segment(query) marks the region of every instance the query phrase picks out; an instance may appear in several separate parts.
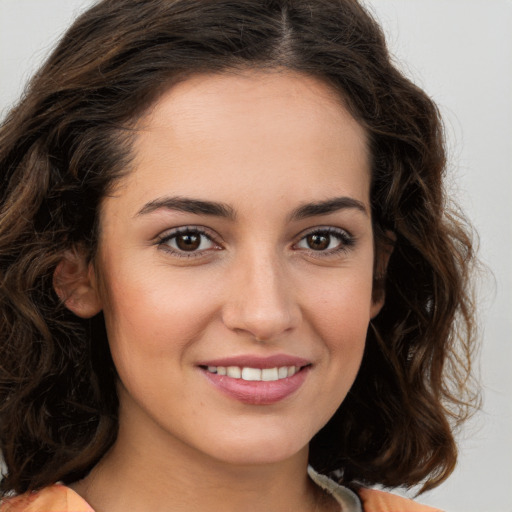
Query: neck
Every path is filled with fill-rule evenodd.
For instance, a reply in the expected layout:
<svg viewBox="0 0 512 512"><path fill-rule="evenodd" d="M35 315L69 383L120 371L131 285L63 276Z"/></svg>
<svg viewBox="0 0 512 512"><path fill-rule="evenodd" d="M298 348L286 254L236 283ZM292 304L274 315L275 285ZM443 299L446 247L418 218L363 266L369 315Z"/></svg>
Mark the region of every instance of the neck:
<svg viewBox="0 0 512 512"><path fill-rule="evenodd" d="M309 512L325 509L325 503L320 506L321 492L307 476L308 447L284 461L251 465L232 464L214 459L169 436L156 431L134 432L134 423L122 422L116 443L86 478L72 486L97 512L118 512L129 510L133 512L168 512L190 510L207 510L211 512L259 511L282 512L291 510Z"/></svg>

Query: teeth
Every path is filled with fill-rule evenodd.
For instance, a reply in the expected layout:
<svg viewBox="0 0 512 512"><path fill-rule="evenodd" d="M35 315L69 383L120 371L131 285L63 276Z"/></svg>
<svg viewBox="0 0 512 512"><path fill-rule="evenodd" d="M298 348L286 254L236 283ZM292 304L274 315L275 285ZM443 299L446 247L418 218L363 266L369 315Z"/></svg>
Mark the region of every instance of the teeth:
<svg viewBox="0 0 512 512"><path fill-rule="evenodd" d="M286 367L281 367L279 368L278 369L278 379L286 378L288 375L288 368Z"/></svg>
<svg viewBox="0 0 512 512"><path fill-rule="evenodd" d="M295 366L267 368L263 369L247 367L242 368L235 366L224 367L220 366L208 366L206 371L224 376L225 375L232 378L241 379L247 381L275 381L295 375L301 368Z"/></svg>
<svg viewBox="0 0 512 512"><path fill-rule="evenodd" d="M267 369L263 369L261 373L261 380L266 381L275 381L279 379L278 375L279 373L278 368L271 368Z"/></svg>
<svg viewBox="0 0 512 512"><path fill-rule="evenodd" d="M244 380L249 381L261 381L262 379L262 370L260 369L244 367L242 370L241 374L241 378Z"/></svg>
<svg viewBox="0 0 512 512"><path fill-rule="evenodd" d="M227 367L226 372L227 376L233 378L240 379L241 377L241 370L239 367L233 366L229 366L231 367Z"/></svg>

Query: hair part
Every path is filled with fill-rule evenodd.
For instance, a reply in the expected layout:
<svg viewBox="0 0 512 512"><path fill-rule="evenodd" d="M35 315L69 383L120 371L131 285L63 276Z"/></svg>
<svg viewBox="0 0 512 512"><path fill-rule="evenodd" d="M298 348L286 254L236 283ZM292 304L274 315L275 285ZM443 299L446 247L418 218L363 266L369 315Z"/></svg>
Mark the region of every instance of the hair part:
<svg viewBox="0 0 512 512"><path fill-rule="evenodd" d="M375 275L375 289L385 290L386 304L372 323L361 368L353 387L335 415L311 442L310 461L316 469L346 484L382 484L386 486L412 486L422 481L426 490L443 481L454 468L457 454L452 430L466 418L477 398L468 384L475 341L474 308L469 282L473 253L470 230L463 218L450 213L443 185L446 162L441 118L435 104L391 64L382 31L368 13L354 0L173 0L102 0L77 19L31 83L19 105L11 111L0 128L0 446L7 469L0 490L20 493L60 481L69 483L85 476L117 439L116 371L110 356L102 313L90 320L78 319L61 304L52 287L53 272L65 251L80 245L93 258L98 236L99 203L130 168L133 126L164 90L195 73L215 73L252 68L273 70L288 69L320 78L340 94L351 113L368 133L372 159L371 203L377 250L394 245L386 276Z"/></svg>

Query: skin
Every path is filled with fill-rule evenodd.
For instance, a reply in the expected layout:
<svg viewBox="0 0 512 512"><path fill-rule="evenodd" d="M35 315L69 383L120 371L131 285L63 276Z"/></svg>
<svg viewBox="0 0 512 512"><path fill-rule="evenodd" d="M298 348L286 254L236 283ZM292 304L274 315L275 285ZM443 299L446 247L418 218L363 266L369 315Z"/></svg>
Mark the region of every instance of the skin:
<svg viewBox="0 0 512 512"><path fill-rule="evenodd" d="M369 320L379 312L383 299L373 300L374 242L369 204L370 166L365 132L344 107L334 91L316 78L285 71L249 71L192 77L167 91L138 124L132 169L101 206L99 251L94 265L88 267L70 255L59 267L55 286L71 310L84 317L103 309L113 358L119 375L120 429L116 444L89 476L73 486L98 512L179 510L268 511L337 510L331 499L324 499L306 475L308 443L340 405L353 382L361 362ZM272 405L250 405L225 395L212 385L198 366L200 361L245 354L261 356L287 354L307 359L311 363L304 384L290 396ZM230 216L183 211L154 204L170 196L221 203L229 210ZM195 250L180 252L174 230L199 228L205 232ZM333 211L299 216L296 211L305 205L324 202L336 198L346 198ZM312 245L311 233L328 244Z"/></svg>

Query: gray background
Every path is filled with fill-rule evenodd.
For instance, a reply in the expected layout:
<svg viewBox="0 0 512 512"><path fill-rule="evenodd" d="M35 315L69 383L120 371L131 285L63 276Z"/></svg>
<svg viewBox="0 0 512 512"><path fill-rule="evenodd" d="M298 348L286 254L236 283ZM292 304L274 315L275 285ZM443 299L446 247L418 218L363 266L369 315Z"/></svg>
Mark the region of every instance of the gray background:
<svg viewBox="0 0 512 512"><path fill-rule="evenodd" d="M512 512L512 348L512 85L512 0L365 0L367 4L384 26L392 53L405 71L437 101L445 118L451 162L450 169L450 190L472 219L480 234L481 258L491 271L481 278L480 292L482 344L480 370L484 396L483 410L467 425L460 437L460 462L454 474L436 490L421 496L420 501L454 512ZM89 0L0 0L0 114L4 114L22 92L24 84L45 57L72 19L93 2Z"/></svg>

